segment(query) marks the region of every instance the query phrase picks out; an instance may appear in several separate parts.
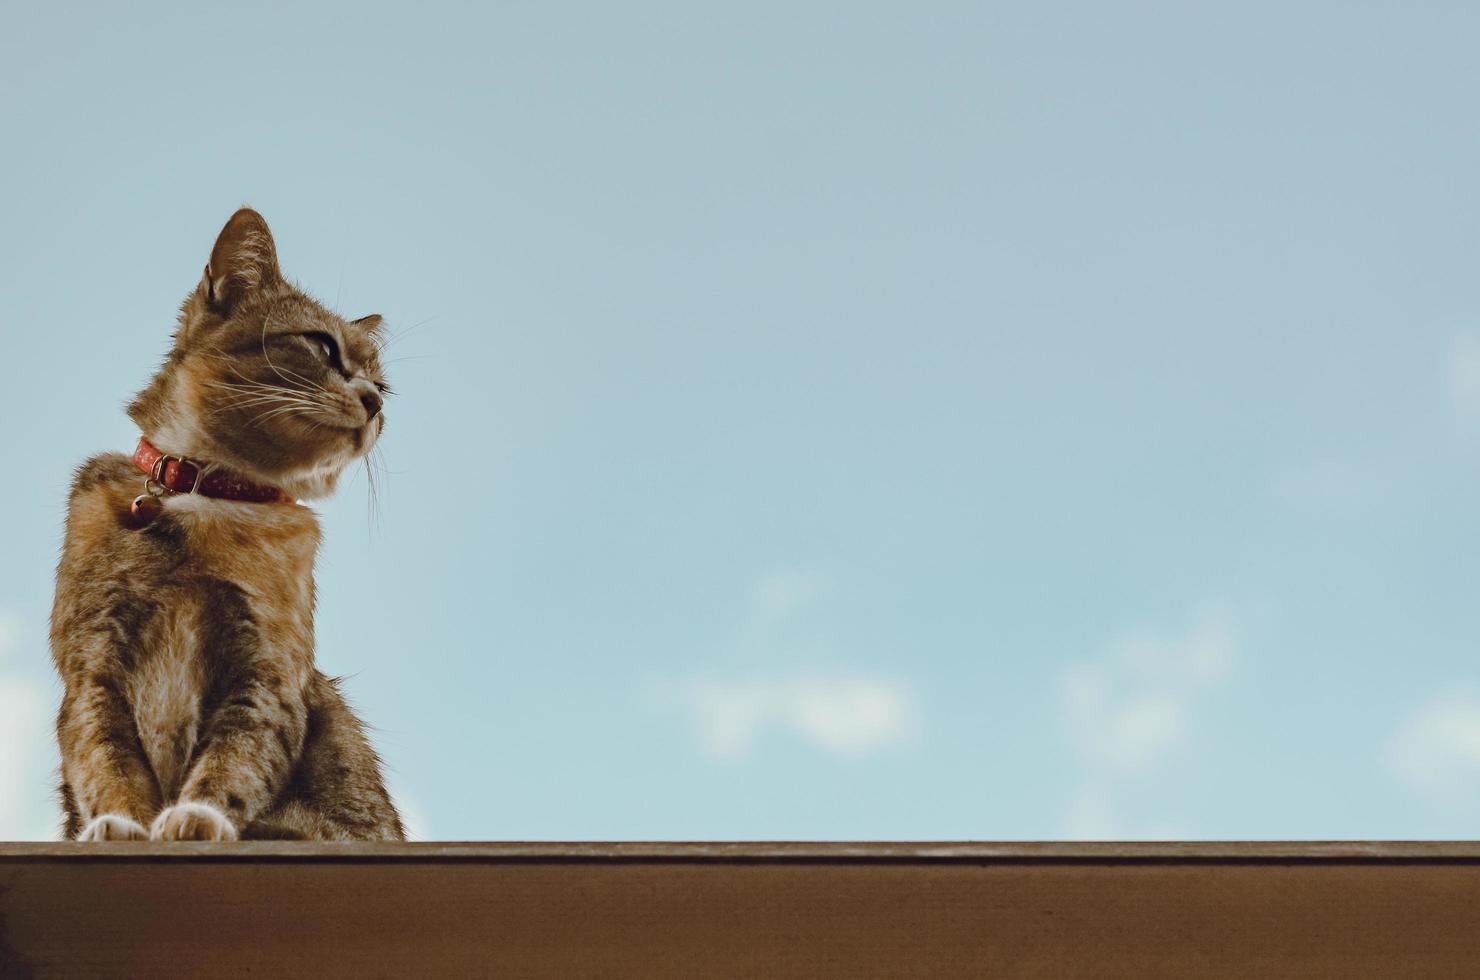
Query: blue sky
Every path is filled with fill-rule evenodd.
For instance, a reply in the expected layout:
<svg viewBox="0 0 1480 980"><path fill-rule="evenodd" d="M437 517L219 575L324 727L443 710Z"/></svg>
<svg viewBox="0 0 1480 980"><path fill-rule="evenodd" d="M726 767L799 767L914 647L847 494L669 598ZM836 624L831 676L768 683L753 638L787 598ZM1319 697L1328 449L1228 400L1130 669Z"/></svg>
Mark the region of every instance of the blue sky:
<svg viewBox="0 0 1480 980"><path fill-rule="evenodd" d="M429 3L398 8L352 5L15 7L1 39L0 347L6 505L0 568L0 838L48 835L53 681L44 640L66 483L77 461L137 438L120 405L149 378L222 221L243 202L268 216L288 275L350 316L381 312L397 332L379 525L359 477L324 505L318 653L370 721L419 836L444 839L801 838L1473 837L1480 822L1480 370L1479 11L1467 4L598 5Z"/></svg>

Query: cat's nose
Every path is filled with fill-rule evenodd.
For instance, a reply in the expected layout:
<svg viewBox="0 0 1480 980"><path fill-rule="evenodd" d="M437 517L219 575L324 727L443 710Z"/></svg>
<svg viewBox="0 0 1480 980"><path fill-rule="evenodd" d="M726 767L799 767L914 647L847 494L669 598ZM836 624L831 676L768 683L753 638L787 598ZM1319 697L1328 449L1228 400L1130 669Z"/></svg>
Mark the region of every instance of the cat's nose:
<svg viewBox="0 0 1480 980"><path fill-rule="evenodd" d="M383 406L383 400L381 396L377 391L372 390L363 393L360 397L360 401L366 412L367 422L372 419L380 412Z"/></svg>

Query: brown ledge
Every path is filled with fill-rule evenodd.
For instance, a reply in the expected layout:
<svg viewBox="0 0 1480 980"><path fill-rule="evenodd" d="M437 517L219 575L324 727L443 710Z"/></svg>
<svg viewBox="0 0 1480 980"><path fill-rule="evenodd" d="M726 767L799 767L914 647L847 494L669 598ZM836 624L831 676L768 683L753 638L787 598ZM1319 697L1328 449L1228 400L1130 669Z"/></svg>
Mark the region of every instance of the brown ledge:
<svg viewBox="0 0 1480 980"><path fill-rule="evenodd" d="M519 843L142 845L0 844L0 980L31 977L752 977L997 976L1052 977L1480 977L1480 844L1468 842L938 843L777 843Z"/></svg>

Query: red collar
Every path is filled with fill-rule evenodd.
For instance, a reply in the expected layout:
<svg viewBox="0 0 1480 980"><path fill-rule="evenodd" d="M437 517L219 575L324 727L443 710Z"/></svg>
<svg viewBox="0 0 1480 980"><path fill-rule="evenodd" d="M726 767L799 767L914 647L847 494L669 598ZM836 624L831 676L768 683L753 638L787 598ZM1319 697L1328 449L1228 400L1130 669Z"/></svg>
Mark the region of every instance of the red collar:
<svg viewBox="0 0 1480 980"><path fill-rule="evenodd" d="M163 453L142 436L132 457L134 464L148 476L150 480L171 493L182 494L193 493L209 497L260 503L282 502L292 503L293 499L278 488L255 483L225 470L209 470L202 464L177 455Z"/></svg>

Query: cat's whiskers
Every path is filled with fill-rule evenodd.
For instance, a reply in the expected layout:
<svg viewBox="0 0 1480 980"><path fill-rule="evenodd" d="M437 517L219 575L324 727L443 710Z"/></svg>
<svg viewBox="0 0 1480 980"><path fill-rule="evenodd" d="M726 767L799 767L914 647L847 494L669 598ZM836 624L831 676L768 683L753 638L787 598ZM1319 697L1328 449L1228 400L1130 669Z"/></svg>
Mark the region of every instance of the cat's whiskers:
<svg viewBox="0 0 1480 980"><path fill-rule="evenodd" d="M316 405L308 408L295 404L288 404L270 408L256 416L247 423L251 425L259 425L268 420L280 416L293 417L300 421L311 422L315 414L322 415L327 414L322 412L315 412Z"/></svg>
<svg viewBox="0 0 1480 980"><path fill-rule="evenodd" d="M306 389L293 385L286 387L268 384L247 378L231 367L232 374L242 378L243 383L235 383L218 379L212 379L205 382L206 386L227 392L233 397L223 401L223 407L232 408L256 404L264 404L270 401L296 401L308 406L312 404L314 396L320 393L328 394L322 387Z"/></svg>
<svg viewBox="0 0 1480 980"><path fill-rule="evenodd" d="M433 354L415 354L411 355L403 355L385 360L381 362L382 369L391 365L408 361L412 361L433 358Z"/></svg>
<svg viewBox="0 0 1480 980"><path fill-rule="evenodd" d="M273 362L266 348L266 329L275 322L269 318L262 327L261 344L264 361L285 384L279 386L249 379L219 354L202 352L206 356L222 361L233 376L241 379L240 384L215 378L205 383L230 394L215 411L264 406L268 407L249 421L248 425L259 426L276 417L291 416L314 432L333 424L342 424L351 406L343 397L326 386L289 369L280 367Z"/></svg>
<svg viewBox="0 0 1480 980"><path fill-rule="evenodd" d="M308 427L309 431L318 431L332 426L343 427L345 416L344 411L336 411L333 405L324 400L312 399L292 399L284 403L272 405L249 420L247 424L259 427L272 419L280 417L289 417Z"/></svg>
<svg viewBox="0 0 1480 980"><path fill-rule="evenodd" d="M331 392L321 386L308 390L296 387L286 387L248 380L244 383L236 383L217 380L209 380L206 385L229 393L231 397L224 403L231 406L245 405L272 400L297 402L307 406L318 405L321 396L333 396Z"/></svg>
<svg viewBox="0 0 1480 980"><path fill-rule="evenodd" d="M380 490L376 474L377 469L382 474L388 474L389 470L385 461L385 457L378 439L365 458L370 488L370 502L371 516L374 522L374 526L379 529L382 525L382 516Z"/></svg>
<svg viewBox="0 0 1480 980"><path fill-rule="evenodd" d="M255 394L245 395L223 400L213 408L213 414L219 416L224 412L255 407L265 407L269 409L300 409L307 412L318 410L322 406L315 400L301 396L278 392L261 392Z"/></svg>
<svg viewBox="0 0 1480 980"><path fill-rule="evenodd" d="M373 340L378 354L382 354L395 344L404 339L419 328L437 319L437 315L427 318L399 331L388 331L388 336L383 340L377 339Z"/></svg>
<svg viewBox="0 0 1480 980"><path fill-rule="evenodd" d="M317 406L310 402L306 402L294 399L260 398L221 406L222 411L231 411L239 409L294 408L309 412L314 411Z"/></svg>

